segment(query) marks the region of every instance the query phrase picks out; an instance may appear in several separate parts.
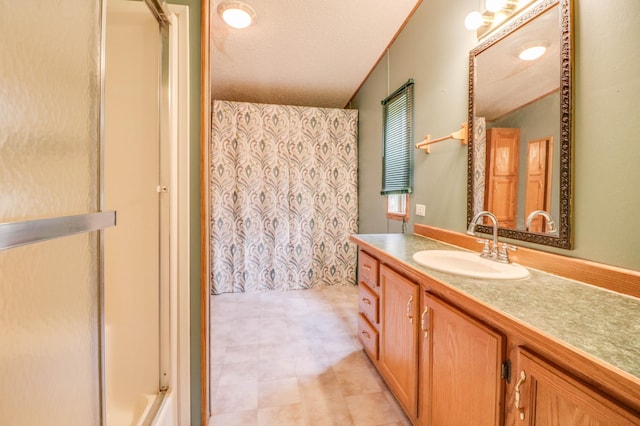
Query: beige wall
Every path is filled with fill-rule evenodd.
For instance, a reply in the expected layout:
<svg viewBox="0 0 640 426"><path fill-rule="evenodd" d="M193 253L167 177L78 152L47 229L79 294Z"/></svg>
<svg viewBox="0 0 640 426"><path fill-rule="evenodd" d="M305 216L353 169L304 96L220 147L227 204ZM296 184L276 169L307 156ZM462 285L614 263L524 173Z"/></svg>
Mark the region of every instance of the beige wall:
<svg viewBox="0 0 640 426"><path fill-rule="evenodd" d="M108 0L106 17L104 121L105 130L104 169L104 204L107 209L117 211L117 226L105 232L104 251L105 385L107 425L133 424L141 420L145 410L159 389L159 332L159 252L160 248L159 197L157 190L159 171L159 115L158 111L159 25L149 8L142 2Z"/></svg>
<svg viewBox="0 0 640 426"><path fill-rule="evenodd" d="M574 137L575 155L574 250L541 249L638 270L640 266L640 228L633 221L640 210L640 197L636 188L640 180L640 147L636 141L640 128L640 57L637 53L640 41L640 2L633 0L602 2L598 0L575 0L575 89ZM381 166L381 113L380 100L411 77L415 79L415 134L417 140L428 133L435 137L447 134L457 129L467 118L468 80L468 52L476 44L475 35L463 27L464 16L476 6L475 2L453 2L446 0L423 0L422 4L391 47L388 57L383 59L355 97L351 107L360 109L360 229L361 233L399 232L398 223L388 225L384 215L384 198L379 195ZM431 156L415 151L415 187L411 202L411 222L422 223L462 232L466 226L466 150L453 140L433 147ZM425 218L413 216L416 203L425 204L427 214Z"/></svg>

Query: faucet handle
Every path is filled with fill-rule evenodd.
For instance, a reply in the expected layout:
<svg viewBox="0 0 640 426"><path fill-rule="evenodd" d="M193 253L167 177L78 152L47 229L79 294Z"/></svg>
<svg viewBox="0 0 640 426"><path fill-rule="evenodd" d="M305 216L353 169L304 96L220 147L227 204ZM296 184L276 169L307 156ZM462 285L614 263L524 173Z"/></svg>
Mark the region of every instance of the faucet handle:
<svg viewBox="0 0 640 426"><path fill-rule="evenodd" d="M500 243L499 246L497 259L499 262L506 263L510 263L510 261L507 250L516 251L518 247L505 243Z"/></svg>
<svg viewBox="0 0 640 426"><path fill-rule="evenodd" d="M483 244L483 248L481 253L481 257L492 257L492 255L491 250L489 245L491 240L485 239L480 238L476 240L477 242Z"/></svg>

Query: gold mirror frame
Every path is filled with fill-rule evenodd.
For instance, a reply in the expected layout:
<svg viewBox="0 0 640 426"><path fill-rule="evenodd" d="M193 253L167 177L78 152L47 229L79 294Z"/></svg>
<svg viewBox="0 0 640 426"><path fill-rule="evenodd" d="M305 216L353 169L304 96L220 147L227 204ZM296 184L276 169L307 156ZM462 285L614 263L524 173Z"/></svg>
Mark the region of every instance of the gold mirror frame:
<svg viewBox="0 0 640 426"><path fill-rule="evenodd" d="M568 249L572 248L573 180L573 145L572 141L573 131L572 111L573 95L573 0L543 0L509 22L502 29L470 51L469 58L469 90L468 111L469 129L467 188L467 225L474 216L474 149L475 109L474 98L475 76L475 57L552 7L558 4L560 19L560 104L560 163L559 182L560 180L558 231L557 235L529 232L515 229L499 228L498 233L501 237L561 248ZM475 228L478 232L491 234L493 229L489 226L479 225Z"/></svg>

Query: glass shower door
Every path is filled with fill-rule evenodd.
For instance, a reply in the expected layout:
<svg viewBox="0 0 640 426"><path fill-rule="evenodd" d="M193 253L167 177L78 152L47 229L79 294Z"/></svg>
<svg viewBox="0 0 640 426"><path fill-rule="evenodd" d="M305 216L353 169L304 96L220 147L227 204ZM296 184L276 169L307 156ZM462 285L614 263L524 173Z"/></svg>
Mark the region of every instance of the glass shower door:
<svg viewBox="0 0 640 426"><path fill-rule="evenodd" d="M17 2L2 0L0 19L0 177L0 378L0 424L41 424L94 425L102 423L101 318L101 229L114 224L114 213L101 213L100 141L101 123L101 47L102 5L99 0L62 0L54 2Z"/></svg>

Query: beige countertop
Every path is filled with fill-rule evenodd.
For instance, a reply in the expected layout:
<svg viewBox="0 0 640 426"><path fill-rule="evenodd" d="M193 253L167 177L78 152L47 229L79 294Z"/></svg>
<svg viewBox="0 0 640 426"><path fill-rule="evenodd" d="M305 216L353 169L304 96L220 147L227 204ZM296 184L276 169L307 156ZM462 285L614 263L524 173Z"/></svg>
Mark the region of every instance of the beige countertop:
<svg viewBox="0 0 640 426"><path fill-rule="evenodd" d="M358 234L354 237L393 257L418 272L432 277L458 291L463 293L541 333L563 342L590 357L595 358L640 379L640 299L606 290L585 283L572 280L529 268L530 277L522 280L488 280L463 277L434 270L416 263L412 257L415 252L432 249L466 250L428 238L412 234Z"/></svg>

